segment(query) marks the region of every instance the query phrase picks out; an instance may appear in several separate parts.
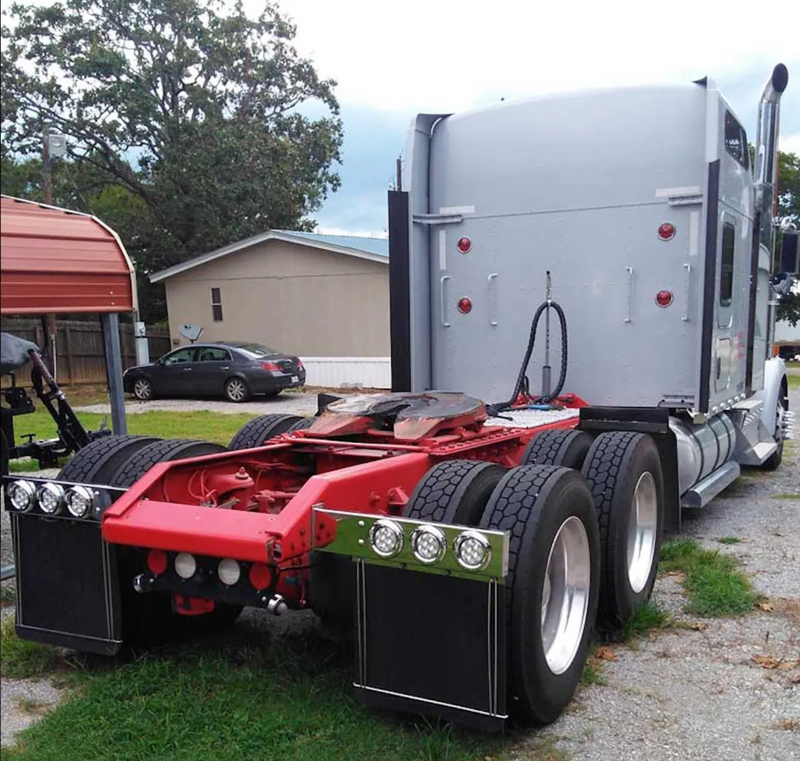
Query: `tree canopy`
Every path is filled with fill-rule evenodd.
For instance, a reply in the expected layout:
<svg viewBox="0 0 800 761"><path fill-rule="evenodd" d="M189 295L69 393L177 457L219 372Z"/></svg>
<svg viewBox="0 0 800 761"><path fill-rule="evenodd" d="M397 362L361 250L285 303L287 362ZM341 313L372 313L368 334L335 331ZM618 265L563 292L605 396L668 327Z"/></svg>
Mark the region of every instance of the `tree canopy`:
<svg viewBox="0 0 800 761"><path fill-rule="evenodd" d="M334 166L339 159L342 133L333 81L321 79L310 61L300 56L292 44L296 28L269 2L256 20L246 16L240 1L228 12L219 0L67 0L47 6L14 4L4 16L2 60L2 153L4 160L39 153L44 125L67 136L71 177L91 185L91 203L104 205L104 219L121 234L141 273L148 273L270 228L312 229L310 216L340 184Z"/></svg>

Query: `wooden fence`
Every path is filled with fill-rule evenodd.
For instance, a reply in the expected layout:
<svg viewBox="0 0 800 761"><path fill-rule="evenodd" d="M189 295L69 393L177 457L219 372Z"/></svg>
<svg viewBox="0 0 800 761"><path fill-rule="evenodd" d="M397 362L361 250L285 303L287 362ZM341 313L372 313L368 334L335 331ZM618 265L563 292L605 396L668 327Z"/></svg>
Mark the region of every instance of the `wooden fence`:
<svg viewBox="0 0 800 761"><path fill-rule="evenodd" d="M106 384L105 357L101 326L99 321L56 320L56 380L63 385L88 384ZM45 344L41 321L37 319L16 317L0 319L1 330L32 341L41 347ZM150 357L154 359L169 351L171 346L168 327L164 326L146 326ZM132 324L120 323L120 336L123 364L123 370L136 364L133 328ZM23 372L18 380L23 384L27 384L27 370ZM11 384L7 375L2 380L3 388Z"/></svg>

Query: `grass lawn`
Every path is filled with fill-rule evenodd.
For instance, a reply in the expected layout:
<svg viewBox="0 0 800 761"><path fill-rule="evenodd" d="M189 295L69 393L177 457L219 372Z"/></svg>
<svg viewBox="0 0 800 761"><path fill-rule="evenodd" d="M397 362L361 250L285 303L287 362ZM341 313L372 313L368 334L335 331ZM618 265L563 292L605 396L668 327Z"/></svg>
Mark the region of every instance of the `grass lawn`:
<svg viewBox="0 0 800 761"><path fill-rule="evenodd" d="M176 438L199 439L227 445L234 434L247 422L256 415L249 414L224 415L206 411L182 412L155 411L127 416L128 430L129 434L153 435L163 438ZM22 435L33 433L35 440L55 438L56 434L55 424L46 409L38 407L34 413L16 417L15 424L17 437L20 441ZM78 413L78 417L87 430L92 430L100 427L103 416L98 414ZM39 469L35 461L11 461L10 472L21 472ZM110 415L107 422L110 426Z"/></svg>
<svg viewBox="0 0 800 761"><path fill-rule="evenodd" d="M204 758L219 761L339 761L412 761L480 761L488 756L499 761L507 739L473 734L444 724L377 713L359 706L350 692L351 646L333 645L312 632L296 637L271 638L268 632L234 632L230 636L126 660L107 661L97 658L54 656L55 650L18 641L8 621L2 631L2 660L4 673L54 673L54 680L74 690L73 696L22 735L16 750L3 749L2 758L17 761L193 761Z"/></svg>
<svg viewBox="0 0 800 761"><path fill-rule="evenodd" d="M800 373L792 373L790 372L787 377L788 377L788 384L790 388L800 388Z"/></svg>

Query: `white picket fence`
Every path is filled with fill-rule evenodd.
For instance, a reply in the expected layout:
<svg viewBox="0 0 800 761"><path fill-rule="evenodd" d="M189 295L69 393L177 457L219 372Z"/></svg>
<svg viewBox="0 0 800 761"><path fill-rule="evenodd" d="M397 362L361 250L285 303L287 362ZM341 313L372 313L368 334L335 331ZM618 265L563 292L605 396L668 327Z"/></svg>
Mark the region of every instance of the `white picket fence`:
<svg viewBox="0 0 800 761"><path fill-rule="evenodd" d="M391 361L389 357L301 357L306 369L306 384L310 386L317 386L331 388L360 387L366 388L391 389Z"/></svg>

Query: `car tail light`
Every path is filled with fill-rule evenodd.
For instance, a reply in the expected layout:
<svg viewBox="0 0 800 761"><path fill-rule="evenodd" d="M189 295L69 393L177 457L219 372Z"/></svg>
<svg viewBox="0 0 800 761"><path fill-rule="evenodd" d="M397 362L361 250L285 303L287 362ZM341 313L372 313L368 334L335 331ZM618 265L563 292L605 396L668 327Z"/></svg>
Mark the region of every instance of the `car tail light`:
<svg viewBox="0 0 800 761"><path fill-rule="evenodd" d="M303 363L301 359L297 358L296 361L297 368L302 370L304 367Z"/></svg>
<svg viewBox="0 0 800 761"><path fill-rule="evenodd" d="M281 370L280 366L273 362L261 362L261 366L264 370L271 371L279 371Z"/></svg>

